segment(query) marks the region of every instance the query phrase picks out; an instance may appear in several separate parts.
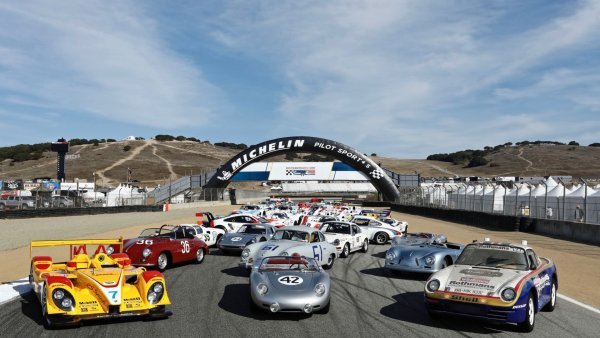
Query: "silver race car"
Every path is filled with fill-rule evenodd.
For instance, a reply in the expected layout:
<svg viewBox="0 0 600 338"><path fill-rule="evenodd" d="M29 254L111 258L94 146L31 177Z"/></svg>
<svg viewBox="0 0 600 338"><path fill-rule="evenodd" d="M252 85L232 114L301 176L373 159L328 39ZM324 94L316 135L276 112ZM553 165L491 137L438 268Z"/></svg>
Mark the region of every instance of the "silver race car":
<svg viewBox="0 0 600 338"><path fill-rule="evenodd" d="M453 264L462 251L464 246L459 244L447 242L446 236L427 233L408 233L401 236L395 237L390 248L386 251L385 268L396 271L409 272L420 272L433 273Z"/></svg>
<svg viewBox="0 0 600 338"><path fill-rule="evenodd" d="M269 240L277 229L271 224L259 224L253 223L242 225L237 232L231 232L223 235L217 245L223 253L236 252L241 252L247 245L259 242L263 242Z"/></svg>
<svg viewBox="0 0 600 338"><path fill-rule="evenodd" d="M330 277L313 258L298 256L275 256L263 258L258 269L253 269L249 279L251 299L251 307L253 311L260 310L274 312L303 312L308 314L315 312L328 313L330 306Z"/></svg>

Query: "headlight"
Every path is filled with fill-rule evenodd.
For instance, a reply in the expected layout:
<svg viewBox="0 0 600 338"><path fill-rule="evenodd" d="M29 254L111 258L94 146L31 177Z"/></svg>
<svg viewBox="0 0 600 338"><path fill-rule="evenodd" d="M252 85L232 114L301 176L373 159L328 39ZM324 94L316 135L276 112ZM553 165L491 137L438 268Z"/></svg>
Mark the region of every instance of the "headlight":
<svg viewBox="0 0 600 338"><path fill-rule="evenodd" d="M72 295L70 293L63 289L57 288L52 292L52 296L54 304L59 308L64 311L72 311L73 309L74 300Z"/></svg>
<svg viewBox="0 0 600 338"><path fill-rule="evenodd" d="M315 289L314 290L317 295L317 296L321 296L325 293L326 289L324 284L320 283L318 283L315 287Z"/></svg>
<svg viewBox="0 0 600 338"><path fill-rule="evenodd" d="M392 251L388 251L386 254L386 259L390 261L392 261L396 258L396 254Z"/></svg>
<svg viewBox="0 0 600 338"><path fill-rule="evenodd" d="M152 251L148 248L145 248L142 252L143 257L145 257L145 258L151 255Z"/></svg>
<svg viewBox="0 0 600 338"><path fill-rule="evenodd" d="M512 288L509 287L509 288L504 289L501 293L501 297L503 300L508 302L514 300L516 296L516 291Z"/></svg>
<svg viewBox="0 0 600 338"><path fill-rule="evenodd" d="M429 256L425 258L425 261L427 265L433 265L435 262L435 257L433 256Z"/></svg>
<svg viewBox="0 0 600 338"><path fill-rule="evenodd" d="M257 286L257 290L259 294L263 295L267 293L268 291L268 287L263 283L259 283Z"/></svg>
<svg viewBox="0 0 600 338"><path fill-rule="evenodd" d="M242 251L241 258L245 260L246 259L248 258L250 254L250 250L249 249L245 249Z"/></svg>
<svg viewBox="0 0 600 338"><path fill-rule="evenodd" d="M341 242L340 241L339 239L335 239L333 243L333 245L338 246L339 246Z"/></svg>
<svg viewBox="0 0 600 338"><path fill-rule="evenodd" d="M440 286L440 284L439 280L435 279L433 279L427 283L426 287L427 291L432 292L434 292L438 290Z"/></svg>
<svg viewBox="0 0 600 338"><path fill-rule="evenodd" d="M256 238L254 238L247 243L249 246L251 244L256 243Z"/></svg>
<svg viewBox="0 0 600 338"><path fill-rule="evenodd" d="M108 255L112 255L110 254L114 253L114 248L111 246L109 246L106 250L106 254Z"/></svg>
<svg viewBox="0 0 600 338"><path fill-rule="evenodd" d="M57 300L62 300L64 297L64 291L61 289L56 289L53 293L53 298Z"/></svg>
<svg viewBox="0 0 600 338"><path fill-rule="evenodd" d="M150 304L155 304L159 302L162 298L164 293L164 285L160 282L155 282L149 289L147 296L147 299Z"/></svg>
<svg viewBox="0 0 600 338"><path fill-rule="evenodd" d="M289 253L286 251L285 251L281 253L280 256L289 256Z"/></svg>

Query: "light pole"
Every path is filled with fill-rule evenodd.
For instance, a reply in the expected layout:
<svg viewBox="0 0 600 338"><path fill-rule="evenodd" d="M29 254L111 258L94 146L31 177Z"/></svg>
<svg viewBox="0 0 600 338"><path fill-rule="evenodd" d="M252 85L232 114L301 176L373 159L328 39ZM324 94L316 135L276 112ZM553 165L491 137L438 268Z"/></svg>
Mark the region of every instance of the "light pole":
<svg viewBox="0 0 600 338"><path fill-rule="evenodd" d="M94 205L97 201L97 192L96 177L96 173L94 170L93 174L94 182Z"/></svg>

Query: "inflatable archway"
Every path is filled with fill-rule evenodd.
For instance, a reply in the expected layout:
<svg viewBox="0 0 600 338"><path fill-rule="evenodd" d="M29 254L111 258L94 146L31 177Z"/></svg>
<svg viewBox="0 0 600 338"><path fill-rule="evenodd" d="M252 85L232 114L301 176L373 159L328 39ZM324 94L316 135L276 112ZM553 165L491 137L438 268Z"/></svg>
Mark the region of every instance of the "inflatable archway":
<svg viewBox="0 0 600 338"><path fill-rule="evenodd" d="M373 185L383 196L386 201L393 201L399 198L399 191L391 179L377 164L357 150L353 148L331 140L321 138L302 136L287 137L270 140L249 147L235 156L217 170L217 172L207 183L203 188L225 188L229 183L232 176L251 163L260 161L270 157L282 154L303 152L316 153L332 157L349 165L358 171L363 173L369 177Z"/></svg>

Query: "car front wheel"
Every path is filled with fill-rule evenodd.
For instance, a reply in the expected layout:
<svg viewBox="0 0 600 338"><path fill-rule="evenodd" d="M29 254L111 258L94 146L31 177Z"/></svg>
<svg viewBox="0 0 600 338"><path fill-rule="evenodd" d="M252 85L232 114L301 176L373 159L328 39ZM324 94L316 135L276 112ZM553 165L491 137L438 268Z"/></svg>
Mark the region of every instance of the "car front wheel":
<svg viewBox="0 0 600 338"><path fill-rule="evenodd" d="M389 238L389 236L384 232L378 232L375 236L375 240L376 244L381 245L386 244Z"/></svg>
<svg viewBox="0 0 600 338"><path fill-rule="evenodd" d="M556 289L556 281L554 278L552 281L551 288L550 293L551 291L549 302L544 306L543 310L547 312L551 312L554 311L556 304L556 294L557 296Z"/></svg>
<svg viewBox="0 0 600 338"><path fill-rule="evenodd" d="M533 298L533 294L530 294L527 301L526 308L526 314L525 321L521 323L519 323L519 329L523 332L530 332L534 329L535 323L535 304Z"/></svg>
<svg viewBox="0 0 600 338"><path fill-rule="evenodd" d="M199 264L203 262L205 256L204 251L202 248L199 248L196 253L196 263L198 263Z"/></svg>
<svg viewBox="0 0 600 338"><path fill-rule="evenodd" d="M331 269L333 267L335 259L335 255L333 254L331 254L328 259L328 260L327 264L322 267L327 270L327 269Z"/></svg>
<svg viewBox="0 0 600 338"><path fill-rule="evenodd" d="M344 258L349 256L350 250L349 244L345 244L342 252L340 255L340 257Z"/></svg>
<svg viewBox="0 0 600 338"><path fill-rule="evenodd" d="M365 253L368 251L368 240L365 240L363 243L362 248L361 246L361 250L364 254Z"/></svg>
<svg viewBox="0 0 600 338"><path fill-rule="evenodd" d="M168 267L169 261L168 255L164 252L162 252L158 257L157 262L157 266L158 270L162 272L163 271Z"/></svg>

